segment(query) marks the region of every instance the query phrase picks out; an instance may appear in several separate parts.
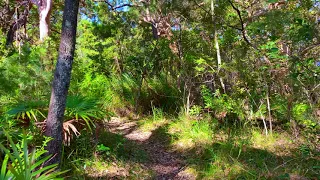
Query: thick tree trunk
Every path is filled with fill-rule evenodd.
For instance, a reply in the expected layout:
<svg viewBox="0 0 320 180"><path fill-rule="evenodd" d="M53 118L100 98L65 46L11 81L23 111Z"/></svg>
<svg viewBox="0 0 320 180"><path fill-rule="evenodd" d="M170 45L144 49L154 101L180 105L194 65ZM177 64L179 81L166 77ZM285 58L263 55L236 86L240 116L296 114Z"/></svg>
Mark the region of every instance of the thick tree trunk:
<svg viewBox="0 0 320 180"><path fill-rule="evenodd" d="M61 38L59 51L59 55L55 70L51 96L48 116L46 126L46 135L53 138L48 144L47 148L50 154L55 155L47 164L59 163L61 158L62 142L63 135L62 131L63 119L64 114L67 95L68 90L70 82L72 66L74 55L76 39L77 17L78 14L79 0L65 0L65 4L63 17Z"/></svg>
<svg viewBox="0 0 320 180"><path fill-rule="evenodd" d="M52 7L52 0L42 0L38 6L39 16L39 25L40 37L40 41L43 41L47 36L48 38L49 31L50 19L50 15Z"/></svg>

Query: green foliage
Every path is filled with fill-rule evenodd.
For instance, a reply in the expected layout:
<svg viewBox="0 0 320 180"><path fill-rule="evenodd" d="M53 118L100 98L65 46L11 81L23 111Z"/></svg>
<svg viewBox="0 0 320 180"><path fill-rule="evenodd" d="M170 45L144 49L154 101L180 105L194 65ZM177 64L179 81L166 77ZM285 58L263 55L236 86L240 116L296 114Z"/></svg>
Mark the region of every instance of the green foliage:
<svg viewBox="0 0 320 180"><path fill-rule="evenodd" d="M205 106L205 108L210 108L218 112L220 112L227 111L227 112L232 110L232 106L231 102L228 102L228 96L224 94L220 94L220 91L218 90L214 93L212 94L208 88L203 87L202 91L202 95L204 100Z"/></svg>
<svg viewBox="0 0 320 180"><path fill-rule="evenodd" d="M129 74L123 74L121 78L115 77L112 80L112 87L115 92L117 92L117 94L123 98L120 99L125 100L131 104L134 104L135 102L135 97L137 96L137 92L139 87L138 82L134 77Z"/></svg>
<svg viewBox="0 0 320 180"><path fill-rule="evenodd" d="M26 180L39 179L60 179L58 177L67 171L61 171L63 172L55 171L58 165L56 164L51 165L42 167L43 163L44 163L52 156L43 157L47 151L40 149L34 150L29 153L28 142L27 137L24 133L22 137L23 138L21 144L15 144L9 134L4 130L4 133L8 139L12 150L7 149L1 142L0 148L5 154L4 161L3 159L0 175L0 179L6 180L9 179L18 179L18 180L22 179Z"/></svg>
<svg viewBox="0 0 320 180"><path fill-rule="evenodd" d="M110 156L110 150L112 150L108 147L103 145L104 144L100 144L98 145L97 146L97 150L102 153L103 153L108 156L109 154Z"/></svg>
<svg viewBox="0 0 320 180"><path fill-rule="evenodd" d="M180 108L182 104L181 93L174 84L175 82L173 78L174 77L167 76L162 71L159 77L154 77L146 80L145 84L143 84L143 89L141 97L142 105L146 107L151 109L152 105L163 109L163 111L168 112L174 113L176 111Z"/></svg>
<svg viewBox="0 0 320 180"><path fill-rule="evenodd" d="M202 120L198 121L196 120L190 119L187 117L180 117L179 119L169 125L169 132L174 138L173 137L173 142L174 148L175 148L180 151L192 150L193 149L203 150L204 148L212 143L213 134L213 130L210 121L206 120Z"/></svg>
<svg viewBox="0 0 320 180"><path fill-rule="evenodd" d="M154 121L161 120L164 118L163 110L158 108L152 107L152 111L153 119Z"/></svg>
<svg viewBox="0 0 320 180"><path fill-rule="evenodd" d="M276 0L258 1L249 0L237 1L224 1L220 0L208 1L151 1L147 3L136 2L133 6L114 9L104 2L92 2L87 0L81 10L77 31L77 43L73 66L71 83L65 111L64 132L74 133L78 138L66 148L67 155L63 164L75 167L80 174L86 171L85 165L97 163L100 168L111 162L121 159L130 159L131 150L138 147L127 150L125 146L128 142L125 137L104 131L102 139L92 141L92 133L97 121L102 124L112 116L125 116L129 119L143 118L138 124L143 131L169 130L174 148L196 155L194 167L200 172L199 178L232 179L291 178L293 172L307 174L315 170L293 160L288 169L278 159L297 158L281 155L274 156L271 152L277 144L277 133L284 130L288 131L288 122L296 121L299 127L291 129L298 132L300 137L308 140L306 147L292 148L301 154L302 158L313 158L312 149L318 144L319 124L319 66L319 23L317 18L319 13L319 2L311 0L293 1L289 0L281 2ZM0 126L9 129L14 141L21 133L22 125L30 125L27 130L33 137L31 144L39 144L43 138L42 130L33 126L35 121L43 121L47 114L51 90L52 74L58 54L61 24L62 5L60 1L54 3L52 13L50 38L42 43L38 42L38 28L34 26L39 20L36 7L31 7L24 33L23 25L15 34L14 42L11 47L6 46L6 36L10 26L22 12L23 7L10 0L9 7L16 7L11 18L0 18L0 40ZM269 109L274 131L273 136L264 136L260 131L260 122L269 118ZM188 116L178 114L181 107L191 107ZM248 124L251 129L241 133L233 132L232 128L244 128ZM109 160L104 163L92 155L97 152ZM6 155L3 168L10 168L11 157ZM5 3L0 2L0 12L9 12ZM115 7L128 1L109 1ZM88 131L79 132L82 124L86 125ZM144 153L133 151L137 157ZM152 28L151 22L155 23L157 29ZM155 40L154 33L158 33L159 37ZM4 169L2 174L12 171ZM172 116L177 120L169 122ZM210 9L213 1L215 9ZM270 100L270 110L266 100ZM215 43L215 34L219 39ZM294 163L300 164L294 169ZM222 62L218 62L219 55ZM167 124L169 128L163 128Z"/></svg>
<svg viewBox="0 0 320 180"><path fill-rule="evenodd" d="M189 115L195 116L199 116L200 115L202 111L202 107L198 105L193 105L195 106L192 106L189 113L191 114Z"/></svg>
<svg viewBox="0 0 320 180"><path fill-rule="evenodd" d="M46 49L45 45L23 45L20 55L18 52L13 52L13 54L8 55L5 59L0 62L0 72L2 75L1 79L3 80L1 84L5 85L0 87L0 91L2 90L7 93L13 96L15 95L19 98L24 100L31 97L37 97L45 95L49 95L47 91L50 86L51 77L51 73L45 70L42 62L42 58L46 53Z"/></svg>
<svg viewBox="0 0 320 180"><path fill-rule="evenodd" d="M31 120L36 121L42 120L46 118L44 114L44 110L48 108L47 107L48 103L43 101L28 101L26 102L19 102L12 106L8 112L6 113L10 116L12 116L18 120L20 119L24 120L27 119Z"/></svg>
<svg viewBox="0 0 320 180"><path fill-rule="evenodd" d="M203 100L204 100L205 108L208 108L212 110L217 114L224 113L232 113L236 114L239 119L244 119L245 117L245 115L242 104L239 101L239 100L233 98L225 94L221 94L219 90L212 94L210 90L204 86L202 86L202 90L201 92Z"/></svg>
<svg viewBox="0 0 320 180"><path fill-rule="evenodd" d="M68 96L66 106L65 115L65 119L68 120L74 119L78 121L79 120L84 120L86 124L91 131L91 127L95 127L94 120L100 120L105 118L106 114L100 107L97 100L80 96ZM14 105L12 105L8 112L7 111L8 116L14 118L18 120L27 121L41 121L45 119L45 114L47 113L48 103L44 101L29 101L25 102L19 102Z"/></svg>
<svg viewBox="0 0 320 180"><path fill-rule="evenodd" d="M281 55L280 51L277 45L278 42L274 41L270 41L265 44L267 45L262 45L261 48L262 50L266 50L267 51L266 54L269 58L280 60L281 59L287 59L287 56L283 55Z"/></svg>
<svg viewBox="0 0 320 180"><path fill-rule="evenodd" d="M272 113L273 113L275 118L278 120L285 122L287 121L287 100L284 98L278 95L275 95L277 96L271 98L271 107Z"/></svg>
<svg viewBox="0 0 320 180"><path fill-rule="evenodd" d="M94 120L99 120L103 118L104 118L105 113L101 110L99 108L97 104L97 101L93 99L87 99L83 97L79 96L68 96L66 106L66 110L65 115L67 119L84 120L86 124L90 131L92 130L92 127L95 127Z"/></svg>
<svg viewBox="0 0 320 180"><path fill-rule="evenodd" d="M308 105L303 103L299 103L299 104L294 105L293 110L293 116L298 123L308 128L312 129L316 127L317 125L317 121L316 123L314 118L313 120L314 117L312 117L311 109Z"/></svg>

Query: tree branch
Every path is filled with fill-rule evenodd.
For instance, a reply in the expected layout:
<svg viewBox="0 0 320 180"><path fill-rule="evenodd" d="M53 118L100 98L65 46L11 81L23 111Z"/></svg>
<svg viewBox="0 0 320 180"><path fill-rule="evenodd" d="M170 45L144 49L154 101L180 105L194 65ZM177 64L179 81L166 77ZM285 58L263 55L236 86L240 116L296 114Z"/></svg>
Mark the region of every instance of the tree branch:
<svg viewBox="0 0 320 180"><path fill-rule="evenodd" d="M202 3L200 4L195 1L197 0L193 0L196 5L208 14L210 15L211 13L202 6L204 4Z"/></svg>
<svg viewBox="0 0 320 180"><path fill-rule="evenodd" d="M303 49L300 54L302 56L306 55L308 52L310 50L319 46L320 46L320 42L319 42L315 44L314 44Z"/></svg>
<svg viewBox="0 0 320 180"><path fill-rule="evenodd" d="M244 22L242 18L240 10L236 7L235 6L232 2L233 1L229 0L228 1L234 10L236 11L240 21L241 27L240 31L242 32L242 35L244 39L247 43L248 44L253 47L256 48L251 43L246 36L246 34Z"/></svg>
<svg viewBox="0 0 320 180"><path fill-rule="evenodd" d="M27 6L23 13L22 14L19 18L20 19L15 20L12 25L11 25L7 34L6 42L6 46L8 46L12 44L14 40L14 36L16 31L23 26L25 26L26 25L29 14L29 12L31 8L31 4L27 4Z"/></svg>
<svg viewBox="0 0 320 180"><path fill-rule="evenodd" d="M31 3L37 5L35 6L39 6L39 2L41 1L37 0L30 0Z"/></svg>
<svg viewBox="0 0 320 180"><path fill-rule="evenodd" d="M139 5L128 3L122 4L115 6L117 5L114 5L107 0L98 0L94 2L104 2L112 9L110 10L114 10L112 11L125 7L132 7L137 6Z"/></svg>
<svg viewBox="0 0 320 180"><path fill-rule="evenodd" d="M132 7L133 5L129 3L123 4L116 6L113 5L107 0L104 1L110 6L112 10L116 10L117 9L128 6L128 7Z"/></svg>

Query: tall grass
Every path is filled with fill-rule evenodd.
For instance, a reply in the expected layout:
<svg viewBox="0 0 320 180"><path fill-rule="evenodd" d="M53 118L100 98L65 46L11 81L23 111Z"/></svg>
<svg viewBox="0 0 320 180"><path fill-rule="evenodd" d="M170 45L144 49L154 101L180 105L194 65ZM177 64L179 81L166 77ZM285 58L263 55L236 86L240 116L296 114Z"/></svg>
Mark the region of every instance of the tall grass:
<svg viewBox="0 0 320 180"><path fill-rule="evenodd" d="M141 84L140 80L130 74L115 75L111 75L108 77L102 74L95 74L91 72L87 72L84 76L80 83L76 82L72 82L71 92L78 93L91 98L98 98L104 105L104 107L110 111L116 111L116 109L127 107L139 107L141 112L151 112L153 106L163 109L166 112L170 111L175 112L181 104L181 100L180 93L173 78L162 73L159 77L146 77Z"/></svg>
<svg viewBox="0 0 320 180"><path fill-rule="evenodd" d="M174 137L173 142L173 144L174 148L180 151L187 151L195 149L202 149L209 145L213 144L213 132L211 124L209 120L201 120L199 121L191 118L187 116L183 116L178 119L169 125L169 133Z"/></svg>
<svg viewBox="0 0 320 180"><path fill-rule="evenodd" d="M169 122L162 109L160 108L152 107L152 117L148 116L142 119L139 123L139 129L143 130L141 131L146 131L146 132L155 130L156 129L168 123Z"/></svg>

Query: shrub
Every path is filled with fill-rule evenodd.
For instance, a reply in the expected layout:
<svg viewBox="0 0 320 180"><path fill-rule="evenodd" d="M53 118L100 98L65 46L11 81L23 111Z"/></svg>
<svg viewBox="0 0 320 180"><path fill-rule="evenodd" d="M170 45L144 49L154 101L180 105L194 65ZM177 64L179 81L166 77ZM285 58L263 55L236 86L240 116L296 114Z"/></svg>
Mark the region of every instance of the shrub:
<svg viewBox="0 0 320 180"><path fill-rule="evenodd" d="M0 149L5 152L5 156L3 160L0 175L0 179L7 180L11 179L24 180L32 180L36 179L47 180L58 179L58 175L59 176L67 171L60 172L55 170L59 165L55 164L43 167L43 164L52 156L43 157L47 151L43 149L35 149L29 153L28 146L28 142L26 134L23 134L22 139L23 137L21 144L15 144L9 134L5 131L3 131L7 137L11 146L11 150L7 149L1 142Z"/></svg>
<svg viewBox="0 0 320 180"><path fill-rule="evenodd" d="M316 127L317 125L317 123L312 115L311 109L309 105L302 103L298 103L300 104L295 104L293 108L293 116L296 121L301 125L309 129L312 129Z"/></svg>

